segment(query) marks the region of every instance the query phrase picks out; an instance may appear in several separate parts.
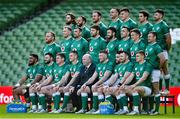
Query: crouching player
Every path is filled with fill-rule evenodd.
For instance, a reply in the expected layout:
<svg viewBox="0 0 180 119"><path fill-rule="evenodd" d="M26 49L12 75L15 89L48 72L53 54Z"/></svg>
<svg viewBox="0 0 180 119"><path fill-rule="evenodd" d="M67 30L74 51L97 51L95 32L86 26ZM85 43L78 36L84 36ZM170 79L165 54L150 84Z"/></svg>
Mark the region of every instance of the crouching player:
<svg viewBox="0 0 180 119"><path fill-rule="evenodd" d="M13 96L15 101L16 101L20 100L20 96L25 96L25 100L26 100L27 107L30 107L29 91L29 87L42 79L43 75L43 71L42 67L38 64L38 56L35 54L30 54L29 59L29 61L28 66L30 66L26 69L26 73L18 82L13 88Z"/></svg>
<svg viewBox="0 0 180 119"><path fill-rule="evenodd" d="M136 62L137 62L134 67L132 72L128 78L126 80L120 87L121 91L121 96L122 100L124 98L123 106L128 104L127 99L127 98L125 94L132 95L133 97L133 107L134 105L133 111L127 114L129 115L134 115L139 114L140 96L142 97L146 96L150 96L152 91L151 86L151 77L152 67L149 63L144 60L145 56L145 53L142 51L138 51L136 55ZM131 81L134 77L136 79L136 83L133 84L128 86L127 84Z"/></svg>

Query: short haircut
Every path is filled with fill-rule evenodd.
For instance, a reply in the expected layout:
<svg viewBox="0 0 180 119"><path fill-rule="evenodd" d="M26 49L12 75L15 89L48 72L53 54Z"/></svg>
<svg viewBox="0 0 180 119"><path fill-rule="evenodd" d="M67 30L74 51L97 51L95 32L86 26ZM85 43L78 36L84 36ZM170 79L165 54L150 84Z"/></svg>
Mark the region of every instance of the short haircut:
<svg viewBox="0 0 180 119"><path fill-rule="evenodd" d="M129 58L130 54L128 52L124 51L117 51L117 54L125 53Z"/></svg>
<svg viewBox="0 0 180 119"><path fill-rule="evenodd" d="M30 56L34 57L38 62L39 59L37 54L32 54L34 53L30 54Z"/></svg>
<svg viewBox="0 0 180 119"><path fill-rule="evenodd" d="M50 33L53 38L54 36L54 41L55 39L55 33L51 31L50 31L46 33Z"/></svg>
<svg viewBox="0 0 180 119"><path fill-rule="evenodd" d="M110 27L106 30L110 30L115 33L115 36L117 31L116 28L112 27Z"/></svg>
<svg viewBox="0 0 180 119"><path fill-rule="evenodd" d="M120 9L116 8L111 8L114 9L118 12L118 16L120 13Z"/></svg>
<svg viewBox="0 0 180 119"><path fill-rule="evenodd" d="M52 53L46 53L45 56L48 55L53 58L53 57Z"/></svg>
<svg viewBox="0 0 180 119"><path fill-rule="evenodd" d="M163 14L161 15L164 16L164 11L162 9L158 9L154 12L157 13Z"/></svg>
<svg viewBox="0 0 180 119"><path fill-rule="evenodd" d="M145 58L145 52L143 50L139 50L139 52L138 50L136 54L140 54L144 56Z"/></svg>
<svg viewBox="0 0 180 119"><path fill-rule="evenodd" d="M93 29L97 29L95 30L100 31L100 27L98 25L94 25L90 27Z"/></svg>
<svg viewBox="0 0 180 119"><path fill-rule="evenodd" d="M97 13L99 15L97 16L102 16L101 12L96 10L94 11L93 12L93 13Z"/></svg>
<svg viewBox="0 0 180 119"><path fill-rule="evenodd" d="M148 11L144 10L142 10L138 13L144 14L143 15L145 18L146 16L148 21L149 15Z"/></svg>
<svg viewBox="0 0 180 119"><path fill-rule="evenodd" d="M153 34L153 36L157 37L157 33L153 31L150 31L149 34Z"/></svg>
<svg viewBox="0 0 180 119"><path fill-rule="evenodd" d="M130 13L130 11L127 7L123 7L125 8L120 9L120 13L124 11Z"/></svg>
<svg viewBox="0 0 180 119"><path fill-rule="evenodd" d="M72 28L69 26L65 26L62 28L66 28L70 31L72 31Z"/></svg>
<svg viewBox="0 0 180 119"><path fill-rule="evenodd" d="M84 16L80 16L85 23L86 23L87 20L86 19Z"/></svg>
<svg viewBox="0 0 180 119"><path fill-rule="evenodd" d="M69 53L72 53L74 54L77 55L78 58L78 52L74 50Z"/></svg>
<svg viewBox="0 0 180 119"><path fill-rule="evenodd" d="M128 30L128 32L130 32L130 28L126 26L123 26L122 29L124 28Z"/></svg>
<svg viewBox="0 0 180 119"><path fill-rule="evenodd" d="M66 59L65 54L63 53L57 53L56 56L61 56L59 57L64 58L64 62Z"/></svg>
<svg viewBox="0 0 180 119"><path fill-rule="evenodd" d="M139 29L135 28L136 29L132 29L130 32L132 33L133 32L139 35L140 37L141 35L141 31L140 33Z"/></svg>
<svg viewBox="0 0 180 119"><path fill-rule="evenodd" d="M108 55L108 52L106 50L102 50L98 53L102 53Z"/></svg>
<svg viewBox="0 0 180 119"><path fill-rule="evenodd" d="M77 29L79 29L80 32L82 32L82 29L79 27L75 27L74 30Z"/></svg>

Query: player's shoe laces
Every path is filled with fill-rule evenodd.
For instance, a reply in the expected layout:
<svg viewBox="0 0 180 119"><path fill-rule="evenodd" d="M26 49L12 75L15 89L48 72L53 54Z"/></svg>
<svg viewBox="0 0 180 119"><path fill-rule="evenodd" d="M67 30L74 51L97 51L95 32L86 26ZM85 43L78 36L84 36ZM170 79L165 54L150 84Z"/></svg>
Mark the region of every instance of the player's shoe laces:
<svg viewBox="0 0 180 119"><path fill-rule="evenodd" d="M139 113L139 111L132 111L129 113L126 114L128 115L138 115Z"/></svg>
<svg viewBox="0 0 180 119"><path fill-rule="evenodd" d="M129 113L129 111L127 110L122 110L122 109L118 111L114 114L123 115Z"/></svg>
<svg viewBox="0 0 180 119"><path fill-rule="evenodd" d="M86 112L86 114L92 114L93 112L97 112L96 111L93 107L90 111Z"/></svg>
<svg viewBox="0 0 180 119"><path fill-rule="evenodd" d="M87 110L83 109L82 109L77 112L74 113L78 114L83 114L87 112Z"/></svg>

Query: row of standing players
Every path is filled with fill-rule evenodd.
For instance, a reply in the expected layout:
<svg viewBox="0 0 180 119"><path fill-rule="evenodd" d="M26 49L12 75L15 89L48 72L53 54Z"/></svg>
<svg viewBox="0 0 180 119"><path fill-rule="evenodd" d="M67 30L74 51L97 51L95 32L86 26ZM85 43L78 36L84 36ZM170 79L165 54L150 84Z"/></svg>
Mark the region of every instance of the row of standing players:
<svg viewBox="0 0 180 119"><path fill-rule="evenodd" d="M118 54L123 54L129 58L132 63L136 66L136 62L138 58L138 53L142 55L151 66L151 68L139 68L139 70L143 70L144 75L138 74L137 68L134 68L134 70L128 72L133 72L137 78L141 76L140 80L146 73L146 79L151 73L151 79L153 86L153 92L155 96L156 101L156 109L153 114L158 114L159 102L160 98L159 89L160 67L165 76L166 86L167 90L169 87L169 79L170 77L168 72L166 63L167 61L167 53L171 47L170 40L169 28L163 20L164 13L162 10L158 10L154 13L154 17L157 23L152 26L147 20L149 15L146 11L140 11L139 18L141 25L138 30L136 24L133 20L129 18L129 11L126 7L120 11L119 13L117 9L111 9L110 14L112 21L107 29L104 24L99 20L101 20L101 16L100 12L96 11L93 12L93 21L95 24L90 29L89 33L85 25L86 19L82 16L78 17L77 21L79 27L74 27L74 24L69 24L69 22L66 22L67 25L63 28L63 33L65 40L61 40L60 46L54 42L55 38L55 34L51 32L46 33L46 42L47 44L44 48L45 59L45 63L49 63L48 59L52 54L52 59L57 59L56 54L59 52L64 53L66 58L66 62L71 63L66 70L69 74L69 75L65 73L64 76L60 75L61 78L58 75L57 69L52 71L52 69L45 66L44 71L40 70L33 74L42 74L47 78L54 75L54 79L59 78L57 79L68 79L67 77L71 74L72 79L62 91L59 89L55 88L58 85L53 85L56 90L56 93L51 92L51 95L55 95L52 97L58 97L60 93L64 92L65 106L68 99L67 98L69 94L68 91L73 92L71 88L76 76L81 75L79 67L81 66L73 66L72 58L73 54L77 54L79 63L73 63L78 65L81 61L82 56L86 53L89 53L92 58L93 64L98 64L96 70L97 76L100 79L98 85L104 83L110 75L105 74L106 70L112 73L114 67L114 73L118 72L120 77L122 77L119 72L115 70L118 65L115 66L116 52L119 51L124 51ZM42 85L33 80L29 86L34 88L30 88L30 97L35 96L35 92L39 92L40 102L42 102L41 99L49 91L51 91L52 85L50 87L46 87L52 80L46 80ZM101 86L99 88L97 85L91 89L93 93L93 103L98 94L100 99L103 99L103 93L110 92L114 92L112 95L118 90L109 88L104 92L102 91ZM142 93L142 90L147 93L151 91L146 89L152 83L148 83L147 87L142 89L137 89L132 93L133 97L138 95ZM101 54L107 55L108 65L103 66L104 64L100 58L101 50L107 51ZM116 112L122 114L122 110L127 113L126 106L125 105L125 109L119 108L123 109ZM67 14L66 19L71 19L72 21L72 14ZM138 114L137 107L136 107L131 114ZM87 91L81 93L81 97L86 97ZM26 79L29 73L32 79L32 72L27 70L27 74ZM122 95L118 89L119 92L116 96L120 98ZM17 87L24 81L20 81L15 87ZM84 107L85 109L80 110L81 113L86 111L85 105ZM40 105L40 108L45 109L45 106ZM146 107L144 104L144 110L148 112ZM120 21L118 17L120 12L121 19ZM61 58L64 56L60 53L59 56ZM15 88L14 92L18 92L17 88ZM60 81L59 80L54 80L56 83ZM14 97L17 97L16 93L14 93ZM148 100L144 98L144 103ZM88 34L92 37L87 38ZM86 85L82 87L86 89ZM123 84L123 81L118 83ZM144 65L144 67L150 67L145 65ZM154 101L153 97L150 98ZM86 39L82 38L86 36ZM133 77L132 75L127 77ZM136 84L137 87L140 84ZM123 85L123 91L125 88ZM64 108L60 108L61 111ZM97 109L93 110L97 112ZM120 38L121 40L116 39ZM72 56L68 54L72 54ZM152 67L152 71L150 70ZM107 97L109 97L110 93ZM31 108L35 108L35 106ZM57 110L53 112L57 112Z"/></svg>

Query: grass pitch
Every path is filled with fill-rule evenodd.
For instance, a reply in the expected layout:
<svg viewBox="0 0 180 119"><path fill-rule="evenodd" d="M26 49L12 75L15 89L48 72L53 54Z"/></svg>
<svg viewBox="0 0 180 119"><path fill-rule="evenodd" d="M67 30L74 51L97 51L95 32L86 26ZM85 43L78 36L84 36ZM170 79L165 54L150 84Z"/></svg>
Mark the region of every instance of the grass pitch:
<svg viewBox="0 0 180 119"><path fill-rule="evenodd" d="M0 118L7 119L11 118L15 119L19 118L30 119L55 119L59 118L66 119L99 119L103 118L108 119L129 119L133 118L140 119L162 119L166 118L173 119L180 119L180 107L176 107L175 114L172 113L172 108L170 107L167 108L167 114L164 114L164 107L160 107L160 115L153 116L147 115L137 115L133 116L119 115L95 115L79 114L70 113L54 114L36 114L20 113L6 113L6 105L1 105L0 108Z"/></svg>

